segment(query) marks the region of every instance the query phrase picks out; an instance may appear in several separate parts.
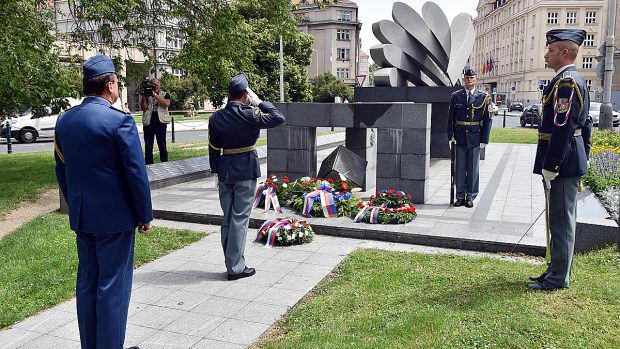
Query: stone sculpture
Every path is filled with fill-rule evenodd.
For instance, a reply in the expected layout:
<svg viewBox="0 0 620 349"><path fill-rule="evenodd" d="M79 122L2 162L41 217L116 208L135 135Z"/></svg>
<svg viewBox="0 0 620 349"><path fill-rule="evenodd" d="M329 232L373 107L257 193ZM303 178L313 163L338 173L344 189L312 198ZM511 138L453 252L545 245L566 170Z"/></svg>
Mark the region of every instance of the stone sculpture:
<svg viewBox="0 0 620 349"><path fill-rule="evenodd" d="M465 66L473 48L475 34L470 14L462 13L455 17L450 26L445 15L438 5L432 2L425 3L422 8L422 16L406 4L401 2L395 2L392 11L393 21L385 20L374 23L372 27L374 35L382 44L371 47L370 52L372 58L381 68L375 72L375 86L406 86L410 83L416 86L454 86L460 84L459 78Z"/></svg>

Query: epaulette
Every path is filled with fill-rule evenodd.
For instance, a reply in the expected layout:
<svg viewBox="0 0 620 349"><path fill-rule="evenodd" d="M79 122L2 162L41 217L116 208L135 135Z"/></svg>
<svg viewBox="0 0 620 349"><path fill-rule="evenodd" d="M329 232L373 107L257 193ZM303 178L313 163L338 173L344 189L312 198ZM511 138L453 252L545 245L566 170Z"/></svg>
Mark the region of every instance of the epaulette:
<svg viewBox="0 0 620 349"><path fill-rule="evenodd" d="M115 107L112 105L110 105L110 109L111 109L118 112L125 114L130 115L130 113L128 113Z"/></svg>
<svg viewBox="0 0 620 349"><path fill-rule="evenodd" d="M65 110L62 110L60 113L59 111L58 117L62 116L65 113L73 108L77 106L76 104L75 106L71 106L71 107Z"/></svg>

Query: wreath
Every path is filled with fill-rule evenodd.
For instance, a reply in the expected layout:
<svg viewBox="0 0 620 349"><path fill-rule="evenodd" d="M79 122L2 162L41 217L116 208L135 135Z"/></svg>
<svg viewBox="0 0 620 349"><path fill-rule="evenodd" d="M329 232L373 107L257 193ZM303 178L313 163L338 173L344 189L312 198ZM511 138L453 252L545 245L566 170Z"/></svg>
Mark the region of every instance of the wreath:
<svg viewBox="0 0 620 349"><path fill-rule="evenodd" d="M253 204L253 208L259 207L263 207L266 212L273 206L274 211L278 213L282 213L281 207L281 203L286 204L290 197L289 190L288 191L289 178L286 176L279 177L274 174L263 182L260 182L257 187Z"/></svg>
<svg viewBox="0 0 620 349"><path fill-rule="evenodd" d="M390 189L377 192L375 196L371 196L370 200L366 202L359 202L358 205L359 212L353 216L355 223L364 222L374 224L404 224L410 222L415 219L417 215L415 207L411 202L411 196L403 192Z"/></svg>
<svg viewBox="0 0 620 349"><path fill-rule="evenodd" d="M311 226L306 222L292 218L278 218L274 220L265 222L258 231L255 242L265 242L265 247L272 247L275 245L279 245L283 246L288 245L308 243L312 241L314 237L314 233Z"/></svg>
<svg viewBox="0 0 620 349"><path fill-rule="evenodd" d="M316 217L320 216L329 217L335 216L342 217L349 217L357 208L357 204L360 200L352 196L349 191L352 186L351 182L347 180L337 180L305 177L296 181L288 187L292 195L291 204L293 209L308 217Z"/></svg>

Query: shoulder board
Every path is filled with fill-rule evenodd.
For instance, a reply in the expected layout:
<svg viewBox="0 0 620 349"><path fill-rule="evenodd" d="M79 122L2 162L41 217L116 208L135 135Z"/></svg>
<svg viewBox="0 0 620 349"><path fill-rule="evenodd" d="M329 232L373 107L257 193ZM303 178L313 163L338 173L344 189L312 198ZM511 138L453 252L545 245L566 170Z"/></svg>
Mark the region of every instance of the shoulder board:
<svg viewBox="0 0 620 349"><path fill-rule="evenodd" d="M452 93L451 96L455 96L459 95L463 90L464 92L464 89L459 89L461 90L458 90Z"/></svg>
<svg viewBox="0 0 620 349"><path fill-rule="evenodd" d="M110 108L111 109L115 111L120 112L120 113L130 115L130 113L128 113L122 110L118 109L115 107L111 105Z"/></svg>
<svg viewBox="0 0 620 349"><path fill-rule="evenodd" d="M73 106L65 110L62 110L58 115L58 117L61 117L63 114L77 106L76 104L75 106Z"/></svg>

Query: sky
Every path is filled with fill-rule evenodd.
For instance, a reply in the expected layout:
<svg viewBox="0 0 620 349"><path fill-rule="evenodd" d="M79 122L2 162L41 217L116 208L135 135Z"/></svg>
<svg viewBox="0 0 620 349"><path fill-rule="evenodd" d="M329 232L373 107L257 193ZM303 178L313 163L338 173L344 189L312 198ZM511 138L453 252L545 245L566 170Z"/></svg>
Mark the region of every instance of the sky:
<svg viewBox="0 0 620 349"><path fill-rule="evenodd" d="M353 0L358 6L358 13L359 19L362 23L361 35L362 45L362 50L370 55L370 47L381 43L374 37L372 30L372 24L382 20L392 20L392 5L395 1L387 0ZM457 15L463 12L468 13L475 17L478 0L433 0L444 12L449 22ZM421 16L421 9L426 0L400 0L416 10Z"/></svg>

